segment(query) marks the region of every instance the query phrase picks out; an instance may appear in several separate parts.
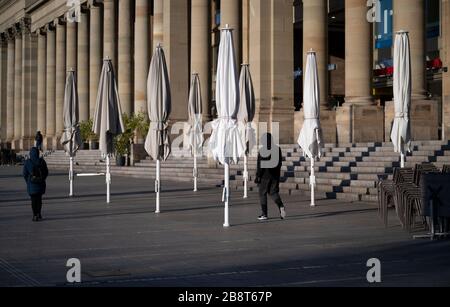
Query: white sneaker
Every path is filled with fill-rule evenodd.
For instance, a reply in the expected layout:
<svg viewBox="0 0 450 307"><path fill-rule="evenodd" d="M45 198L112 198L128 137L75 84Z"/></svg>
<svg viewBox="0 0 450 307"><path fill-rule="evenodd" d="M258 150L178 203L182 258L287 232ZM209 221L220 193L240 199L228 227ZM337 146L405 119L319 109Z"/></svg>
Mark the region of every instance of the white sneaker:
<svg viewBox="0 0 450 307"><path fill-rule="evenodd" d="M264 215L262 215L258 217L258 220L263 221L268 220L268 217Z"/></svg>
<svg viewBox="0 0 450 307"><path fill-rule="evenodd" d="M286 214L285 207L281 207L280 210L280 217L281 219L285 219L286 218Z"/></svg>

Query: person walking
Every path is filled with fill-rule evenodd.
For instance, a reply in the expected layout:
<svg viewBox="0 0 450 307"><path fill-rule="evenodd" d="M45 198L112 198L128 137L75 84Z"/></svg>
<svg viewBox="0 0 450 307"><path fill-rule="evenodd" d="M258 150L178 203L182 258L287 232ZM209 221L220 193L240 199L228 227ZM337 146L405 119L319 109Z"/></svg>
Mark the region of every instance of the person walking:
<svg viewBox="0 0 450 307"><path fill-rule="evenodd" d="M36 148L40 151L42 151L43 137L41 133L41 131L37 131L35 138L35 142L36 142L35 144Z"/></svg>
<svg viewBox="0 0 450 307"><path fill-rule="evenodd" d="M46 191L46 180L48 176L48 170L47 165L44 159L39 157L39 150L34 146L30 151L30 157L25 163L23 169L23 176L26 182L27 186L27 191L31 198L32 209L33 213L33 221L37 222L38 221L42 220L41 210L42 208L42 197Z"/></svg>
<svg viewBox="0 0 450 307"><path fill-rule="evenodd" d="M259 195L262 214L257 218L261 221L268 220L268 214L267 193L278 206L281 219L285 219L286 215L285 207L279 194L279 186L281 174L282 156L281 148L275 145L272 135L270 133L266 133L261 138L262 147L258 154L257 167L255 182L259 188Z"/></svg>

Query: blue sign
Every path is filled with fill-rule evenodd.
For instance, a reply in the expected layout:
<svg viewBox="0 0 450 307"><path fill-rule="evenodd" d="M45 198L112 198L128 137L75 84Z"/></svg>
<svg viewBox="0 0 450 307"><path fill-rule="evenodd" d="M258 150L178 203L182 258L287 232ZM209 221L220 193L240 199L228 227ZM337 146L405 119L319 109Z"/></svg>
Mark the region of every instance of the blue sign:
<svg viewBox="0 0 450 307"><path fill-rule="evenodd" d="M391 48L393 44L393 5L392 0L379 0L378 5L379 7L377 11L376 22L376 29L375 33L376 37L375 48L378 49L387 48Z"/></svg>

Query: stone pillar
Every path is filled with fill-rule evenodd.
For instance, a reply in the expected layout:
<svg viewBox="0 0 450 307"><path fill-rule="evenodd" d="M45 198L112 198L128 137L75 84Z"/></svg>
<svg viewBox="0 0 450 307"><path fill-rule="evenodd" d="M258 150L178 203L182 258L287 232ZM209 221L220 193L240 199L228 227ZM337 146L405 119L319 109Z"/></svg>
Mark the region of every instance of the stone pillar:
<svg viewBox="0 0 450 307"><path fill-rule="evenodd" d="M411 55L412 89L411 116L411 132L413 140L436 140L439 138L438 131L438 101L427 99L426 94L427 85L426 85L425 32L425 16L424 7L425 5L423 0L393 0L394 8L394 33L401 30L405 30L409 32ZM390 129L395 116L395 110L392 102L387 102L385 109L385 137L386 141L390 141Z"/></svg>
<svg viewBox="0 0 450 307"><path fill-rule="evenodd" d="M103 2L104 8L103 25L103 31L104 35L103 40L103 58L109 57L112 61L114 69L117 73L116 39L116 23L115 4L115 0L104 0Z"/></svg>
<svg viewBox="0 0 450 307"><path fill-rule="evenodd" d="M264 131L266 126L271 131L276 133L275 128L279 127L279 143L294 143L294 136L298 137L298 132L294 133L293 81L292 80L293 52L292 1L287 0L275 1L269 1L249 0L252 11L250 15L249 28L250 35L249 50L250 57L249 62L253 80L256 102L256 111L255 122L260 127L259 136Z"/></svg>
<svg viewBox="0 0 450 307"><path fill-rule="evenodd" d="M22 38L21 27L17 25L15 41L15 58L14 65L15 69L14 92L14 140L12 146L12 148L16 150L20 150L20 141L22 137L22 42L23 42Z"/></svg>
<svg viewBox="0 0 450 307"><path fill-rule="evenodd" d="M53 144L53 148L60 148L61 146L59 142L61 136L64 129L63 115L64 95L65 91L66 67L66 23L62 20L55 21L56 25L56 85L55 94L56 98L55 115L55 121L56 125L55 129L56 139Z"/></svg>
<svg viewBox="0 0 450 307"><path fill-rule="evenodd" d="M132 49L131 6L131 0L123 0L119 2L118 25L119 23L118 32L118 88L122 110L122 113L131 114L133 110L132 103L132 70L131 66L132 62L132 54L131 56ZM148 20L147 25L148 27Z"/></svg>
<svg viewBox="0 0 450 307"><path fill-rule="evenodd" d="M323 137L325 143L337 143L336 124L336 112L329 109L328 98L328 91L329 87L328 80L328 27L327 0L303 0L303 71L305 71L306 59L307 52L312 49L316 52L320 89L321 121ZM296 115L296 120L301 122L296 125L302 127L303 115L302 111Z"/></svg>
<svg viewBox="0 0 450 307"><path fill-rule="evenodd" d="M7 104L6 108L7 120L7 142L10 147L14 139L14 107L15 71L15 34L11 29L7 32L8 38L7 36L8 41L7 52Z"/></svg>
<svg viewBox="0 0 450 307"><path fill-rule="evenodd" d="M55 137L56 126L55 109L56 104L55 97L56 89L55 91L56 81L56 33L53 24L48 24L46 27L47 38L46 47L46 54L47 52L46 61L46 143L46 149L53 149L53 140Z"/></svg>
<svg viewBox="0 0 450 307"><path fill-rule="evenodd" d="M153 35L152 48L151 52L152 54L156 47L159 43L163 44L164 34L164 12L163 14L164 8L164 0L154 0L154 4L153 11L154 11L153 18Z"/></svg>
<svg viewBox="0 0 450 307"><path fill-rule="evenodd" d="M221 1L220 5L221 21L220 20L221 27L225 27L227 23L233 30L234 28L233 34L235 50L237 66L238 68L242 63L242 56L241 52L242 48L242 43L241 39L242 35L242 24L241 20L242 6L242 0L227 0L225 1Z"/></svg>
<svg viewBox="0 0 450 307"><path fill-rule="evenodd" d="M249 63L249 41L250 31L249 33L250 26L249 21L250 23L250 0L242 0L242 63Z"/></svg>
<svg viewBox="0 0 450 307"><path fill-rule="evenodd" d="M339 143L376 142L382 142L384 137L384 127L383 123L384 111L381 107L374 105L374 101L371 95L372 73L372 45L371 30L372 24L367 21L367 8L365 0L347 0L345 3L345 48L346 52L345 59L345 104L337 110L336 118Z"/></svg>
<svg viewBox="0 0 450 307"><path fill-rule="evenodd" d="M164 43L163 45L166 57L171 86L172 107L171 118L171 122L183 121L187 120L187 109L189 85L190 81L189 70L189 56L188 33L189 29L188 24L188 1L165 0L164 5Z"/></svg>
<svg viewBox="0 0 450 307"><path fill-rule="evenodd" d="M96 100L97 96L99 82L102 66L103 43L102 38L102 31L101 10L99 6L98 7L94 0L89 2L90 14L90 23L89 46L89 84L90 82L89 91L89 116L91 119L94 117Z"/></svg>
<svg viewBox="0 0 450 307"><path fill-rule="evenodd" d="M89 27L88 14L83 9L82 13L80 17L80 21L77 25L78 29L77 42L77 84L78 88L79 108L79 116L80 122L85 121L89 119L89 50Z"/></svg>
<svg viewBox="0 0 450 307"><path fill-rule="evenodd" d="M66 23L66 32L67 36L66 49L66 76L68 71L73 68L77 73L77 22L73 22L69 21L66 17L67 22Z"/></svg>
<svg viewBox="0 0 450 307"><path fill-rule="evenodd" d="M441 7L442 11L441 15L443 19L442 19L441 23L442 35L442 44L441 55L443 59L443 66L449 68L450 68L450 0L443 0ZM442 99L443 117L443 140L450 140L450 72L447 71L442 73L443 83L443 95Z"/></svg>
<svg viewBox="0 0 450 307"><path fill-rule="evenodd" d="M0 144L6 144L7 132L6 134L7 128L7 78L7 43L6 36L2 32L0 35Z"/></svg>
<svg viewBox="0 0 450 307"><path fill-rule="evenodd" d="M148 23L149 25L149 2L146 0L136 0L136 9L135 13L136 17L135 26L135 46L134 81L134 110L136 114L142 112L147 113L147 103L146 99L147 83L147 79L149 66L149 62L152 52L148 50L149 44L149 36L150 38ZM155 1L155 7L157 1Z"/></svg>
<svg viewBox="0 0 450 307"><path fill-rule="evenodd" d="M29 150L34 144L34 138L37 127L37 35L30 32L31 20L27 18L21 19L22 37L22 77L21 84L22 110L21 119L22 125L21 130L22 134L21 138L20 147L23 150Z"/></svg>
<svg viewBox="0 0 450 307"><path fill-rule="evenodd" d="M192 0L191 31L191 74L195 72L199 74L200 82L201 83L203 120L205 122L211 120L210 110L209 106L210 98L210 40L211 36L210 25L210 9L208 0Z"/></svg>
<svg viewBox="0 0 450 307"><path fill-rule="evenodd" d="M38 67L37 90L38 103L37 114L37 130L41 132L44 138L46 137L46 100L46 65L47 67L46 58L47 56L46 43L47 45L45 33L38 29Z"/></svg>

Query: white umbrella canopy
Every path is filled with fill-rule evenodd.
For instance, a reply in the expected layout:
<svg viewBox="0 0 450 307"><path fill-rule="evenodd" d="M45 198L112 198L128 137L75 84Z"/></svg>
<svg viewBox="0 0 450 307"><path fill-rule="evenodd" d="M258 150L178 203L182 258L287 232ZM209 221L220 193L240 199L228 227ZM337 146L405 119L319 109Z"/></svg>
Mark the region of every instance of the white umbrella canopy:
<svg viewBox="0 0 450 307"><path fill-rule="evenodd" d="M197 157L202 155L202 151L204 138L203 139L202 118L202 102L200 80L198 74L194 73L192 76L189 96L188 111L189 118L188 121L189 128L188 129L188 145L194 158L194 166L193 170L194 184L194 191L197 191L197 182L198 176L197 161Z"/></svg>
<svg viewBox="0 0 450 307"><path fill-rule="evenodd" d="M238 84L234 49L232 31L227 25L221 32L221 39L219 48L218 63L216 82L216 106L218 117L212 124L213 129L209 144L209 148L214 159L224 165L224 181L223 200L225 204L225 216L224 227L229 227L229 212L228 208L229 202L229 164L233 162L238 164L239 158L245 153L245 148L240 135L237 123L237 114L239 110L239 101Z"/></svg>
<svg viewBox="0 0 450 307"><path fill-rule="evenodd" d="M189 128L188 133L189 146L193 155L197 155L197 156L202 154L202 145L204 141L203 135L202 120L202 102L200 80L198 74L193 74L192 76L189 96L188 113L189 118L188 119Z"/></svg>
<svg viewBox="0 0 450 307"><path fill-rule="evenodd" d="M80 147L82 142L79 124L79 104L76 81L75 72L72 70L68 72L66 80L64 102L63 110L64 124L64 131L61 140L61 144L63 145L66 152L70 157L74 157L76 153Z"/></svg>
<svg viewBox="0 0 450 307"><path fill-rule="evenodd" d="M243 126L242 130L243 136L245 143L244 168L244 172L243 176L244 182L244 198L247 198L248 194L248 164L247 157L252 151L253 147L256 143L256 134L252 124L255 114L255 98L253 85L251 76L249 66L248 64L243 64L241 70L239 82L240 98L240 104L239 111L237 116L239 121Z"/></svg>
<svg viewBox="0 0 450 307"><path fill-rule="evenodd" d="M64 149L70 158L69 173L69 179L70 189L69 196L73 196L73 182L74 178L73 165L73 159L75 156L82 143L79 122L79 104L75 74L74 70L70 70L67 75L66 81L63 111L64 121L64 131L61 140L61 144L63 145Z"/></svg>
<svg viewBox="0 0 450 307"><path fill-rule="evenodd" d="M168 121L171 111L171 97L170 86L165 57L162 47L158 45L153 55L150 66L147 83L147 97L148 113L150 121L150 125L147 137L145 143L145 149L152 159L156 161L156 178L155 182L156 202L156 208L155 213L160 213L160 161L168 158L171 152L171 147L168 129Z"/></svg>
<svg viewBox="0 0 450 307"><path fill-rule="evenodd" d="M394 147L394 151L401 154L401 167L404 167L404 158L407 151L410 151L411 137L410 109L411 105L411 63L410 46L408 32L404 31L398 31L396 35L394 46L394 65L393 88L394 95L395 117L391 133L391 137Z"/></svg>
<svg viewBox="0 0 450 307"><path fill-rule="evenodd" d="M124 127L122 118L122 114L117 86L115 75L112 63L110 59L105 59L103 62L103 66L100 78L93 124L93 132L99 136L99 148L103 156L106 156L106 173L107 195L107 203L110 203L110 186L111 182L110 165L110 158L114 153L114 138L118 135L124 133Z"/></svg>
<svg viewBox="0 0 450 307"><path fill-rule="evenodd" d="M315 206L314 191L316 181L314 168L316 159L322 157L322 150L323 146L321 134L320 117L320 93L319 86L320 88L316 56L315 52L311 51L308 52L304 80L304 102L303 106L304 114L304 121L302 129L299 136L298 143L302 149L305 156L311 159L311 174L310 178L311 192L311 206Z"/></svg>

